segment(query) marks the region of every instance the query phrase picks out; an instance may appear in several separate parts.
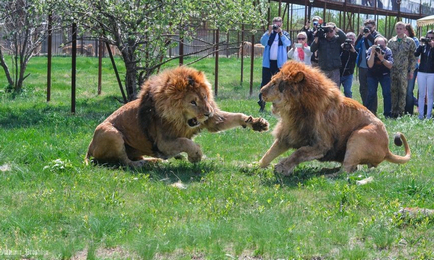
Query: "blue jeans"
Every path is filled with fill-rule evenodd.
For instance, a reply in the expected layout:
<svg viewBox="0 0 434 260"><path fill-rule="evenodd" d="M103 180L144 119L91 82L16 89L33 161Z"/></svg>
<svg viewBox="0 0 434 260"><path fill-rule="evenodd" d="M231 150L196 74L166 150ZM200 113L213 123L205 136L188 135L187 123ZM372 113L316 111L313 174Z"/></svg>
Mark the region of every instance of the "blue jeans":
<svg viewBox="0 0 434 260"><path fill-rule="evenodd" d="M411 115L413 115L414 109L414 92L413 94L415 84L416 76L417 78L418 69L415 69L413 74L413 78L409 80L408 81L407 91L406 96L406 100L405 113L407 113Z"/></svg>
<svg viewBox="0 0 434 260"><path fill-rule="evenodd" d="M349 98L352 98L352 92L351 90L353 78L353 74L349 75L343 76L340 77L340 85L342 85L344 89L344 95Z"/></svg>
<svg viewBox="0 0 434 260"><path fill-rule="evenodd" d="M391 110L392 106L391 101L391 80L390 75L381 75L383 76L375 77L370 76L367 78L368 90L368 102L367 107L372 113L376 114L375 102L377 99L377 95L378 83L380 83L382 88L382 93L384 101L384 113L383 113L386 118L391 117Z"/></svg>

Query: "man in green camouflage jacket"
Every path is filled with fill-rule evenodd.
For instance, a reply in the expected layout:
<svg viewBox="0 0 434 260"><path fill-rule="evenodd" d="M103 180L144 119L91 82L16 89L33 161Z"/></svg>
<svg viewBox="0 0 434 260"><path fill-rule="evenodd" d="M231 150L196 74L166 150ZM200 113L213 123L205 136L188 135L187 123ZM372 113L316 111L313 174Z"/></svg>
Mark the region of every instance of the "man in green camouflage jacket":
<svg viewBox="0 0 434 260"><path fill-rule="evenodd" d="M401 22L396 22L395 28L397 35L391 38L388 42L387 47L391 49L394 61L391 71L391 88L392 110L391 116L395 118L403 115L405 110L407 86L408 82L413 76L412 70L415 66L416 60L414 53L417 48L413 39L405 35L405 23Z"/></svg>

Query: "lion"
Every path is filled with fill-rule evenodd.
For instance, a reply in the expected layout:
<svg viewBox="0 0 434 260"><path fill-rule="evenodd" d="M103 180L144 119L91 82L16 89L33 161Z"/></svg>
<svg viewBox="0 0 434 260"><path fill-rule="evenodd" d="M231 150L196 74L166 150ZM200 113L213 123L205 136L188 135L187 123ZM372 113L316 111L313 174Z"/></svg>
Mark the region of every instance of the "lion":
<svg viewBox="0 0 434 260"><path fill-rule="evenodd" d="M260 132L268 130L269 124L264 118L254 118L241 113L231 113L220 110L215 102L212 93L211 86L203 72L183 66L172 69L168 69L148 79L143 85L138 99L130 102L122 106L96 127L92 140L89 145L85 160L86 164L92 156L96 162L116 162L136 168L152 162L177 156L184 152L188 155L188 160L193 163L201 161L202 156L201 147L191 139L204 129L213 133L240 126L247 127ZM142 156L152 157L146 159Z"/></svg>
<svg viewBox="0 0 434 260"><path fill-rule="evenodd" d="M281 160L275 167L275 172L284 175L290 175L298 164L311 160L326 161L333 161L341 163L341 170L349 173L354 172L359 164L375 167L385 160L394 163L403 164L410 160L411 152L405 136L398 132L395 137L395 144L399 146L404 142L405 150L405 156L399 156L392 153L388 147L389 139L383 122L367 109L355 100L344 97L337 86L319 70L295 61L291 61L284 64L279 73L273 76L271 81L260 90L264 101L273 103L273 113L278 115L280 119L273 132L275 141L259 162L260 167L264 168L268 166L272 160L291 148L296 149L290 156Z"/></svg>

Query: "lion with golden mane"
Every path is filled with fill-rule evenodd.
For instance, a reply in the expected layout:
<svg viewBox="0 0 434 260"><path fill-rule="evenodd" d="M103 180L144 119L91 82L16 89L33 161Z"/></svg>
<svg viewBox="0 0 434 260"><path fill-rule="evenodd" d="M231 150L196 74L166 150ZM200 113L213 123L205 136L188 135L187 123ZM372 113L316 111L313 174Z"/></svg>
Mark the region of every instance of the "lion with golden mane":
<svg viewBox="0 0 434 260"><path fill-rule="evenodd" d="M388 148L389 140L384 124L366 108L354 100L343 96L338 87L319 70L294 61L286 63L282 68L261 91L264 101L273 103L273 112L281 118L273 132L275 140L271 147L260 160L260 167L267 167L272 160L291 148L296 149L290 156L280 161L275 167L276 172L285 175L291 174L296 166L303 162L312 160L341 162L342 166L341 170L348 172L354 172L359 164L365 164L369 167L375 167L384 160L394 163L402 164L410 161L410 149L404 135L398 132L395 138L395 144L399 146L404 142L405 150L405 156L399 156L392 153Z"/></svg>
<svg viewBox="0 0 434 260"><path fill-rule="evenodd" d="M267 120L260 118L254 118L241 113L231 113L220 110L214 100L210 84L203 73L192 68L182 67L166 70L158 75L152 77L143 84L139 99L130 102L122 106L96 127L93 138L88 148L86 163L92 157L99 162L118 162L133 167L140 167L156 158L165 159L176 156L183 152L187 153L189 162L199 162L203 156L199 145L192 141L192 138L205 128L212 133L239 126L251 128L256 131L267 131L269 126ZM145 159L144 156L154 157Z"/></svg>

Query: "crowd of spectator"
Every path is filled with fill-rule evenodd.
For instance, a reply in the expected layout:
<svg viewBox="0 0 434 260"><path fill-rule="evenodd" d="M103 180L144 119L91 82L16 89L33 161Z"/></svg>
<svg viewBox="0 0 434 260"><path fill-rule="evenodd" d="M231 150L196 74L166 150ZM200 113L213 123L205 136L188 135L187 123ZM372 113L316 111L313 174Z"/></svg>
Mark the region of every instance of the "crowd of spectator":
<svg viewBox="0 0 434 260"><path fill-rule="evenodd" d="M286 58L304 63L310 66L317 67L328 77L335 82L338 88L343 87L343 92L346 97L352 98L352 87L354 71L358 68L359 91L362 104L377 116L378 99L377 95L378 85L381 85L383 102L383 115L387 118L397 118L406 114L413 115L416 105L419 119L431 119L434 99L434 40L434 33L431 29L420 41L415 35L412 25L399 22L395 24L395 35L388 40L377 31L375 20L366 19L357 36L354 32L345 33L332 22L324 23L321 17L315 16L312 20L312 24L308 20L292 43L288 34L279 28L282 23L280 17L273 19L273 23L260 41L270 53L272 43L270 39L275 34L279 36L278 46L283 48L287 46L289 50L284 57L269 60L272 55L264 53L262 86L267 84L273 74L277 73ZM276 68L270 72L265 66L272 63L276 63ZM414 95L416 81L418 86L416 97ZM261 111L263 111L265 105L260 101ZM278 47L275 51L281 50Z"/></svg>

